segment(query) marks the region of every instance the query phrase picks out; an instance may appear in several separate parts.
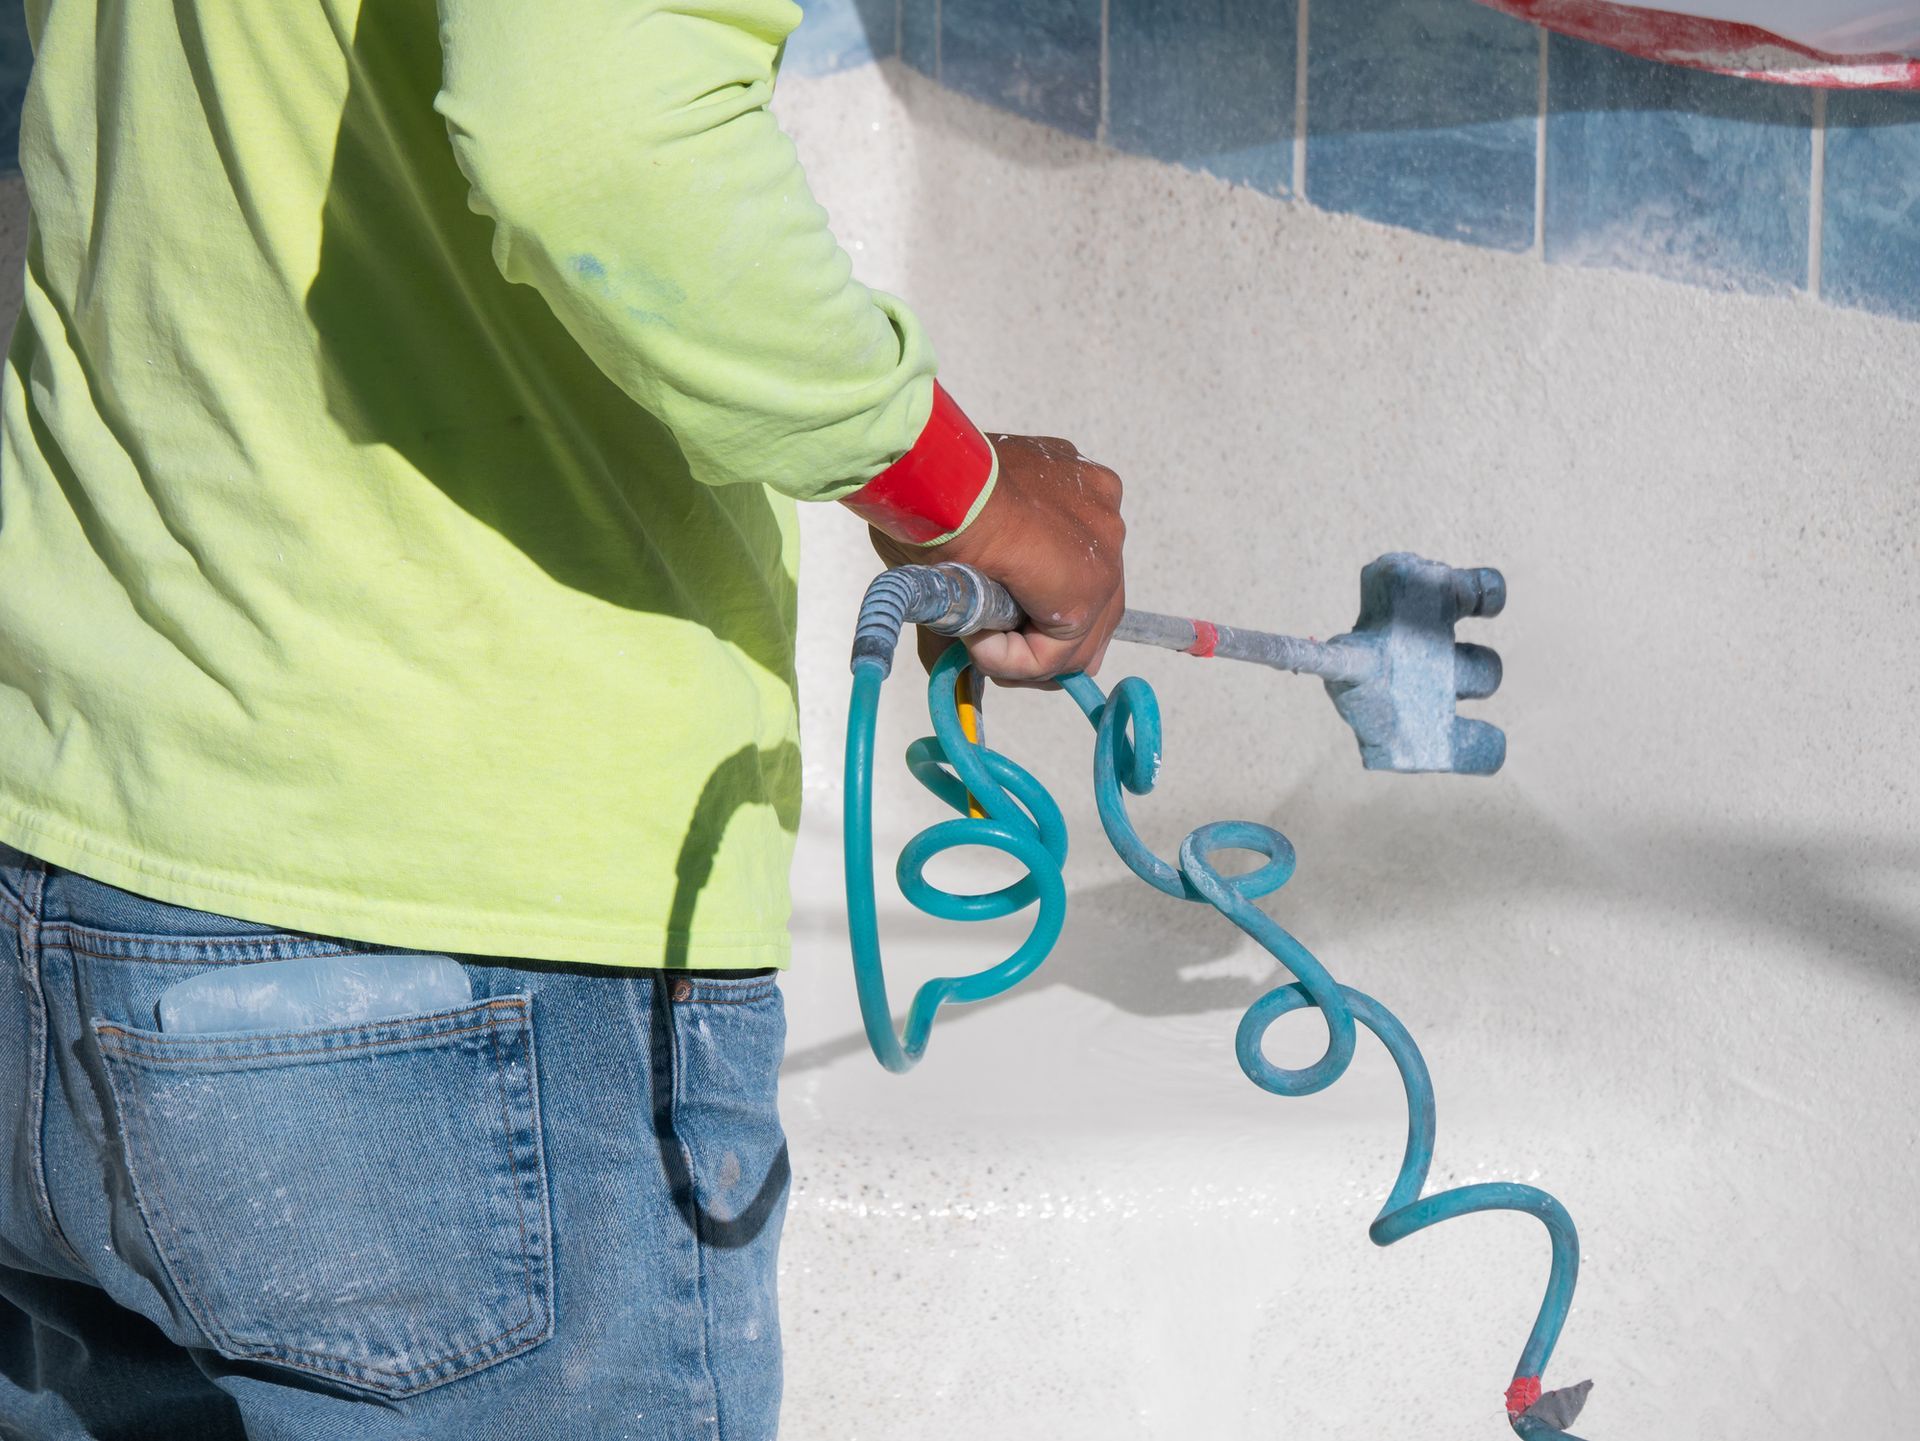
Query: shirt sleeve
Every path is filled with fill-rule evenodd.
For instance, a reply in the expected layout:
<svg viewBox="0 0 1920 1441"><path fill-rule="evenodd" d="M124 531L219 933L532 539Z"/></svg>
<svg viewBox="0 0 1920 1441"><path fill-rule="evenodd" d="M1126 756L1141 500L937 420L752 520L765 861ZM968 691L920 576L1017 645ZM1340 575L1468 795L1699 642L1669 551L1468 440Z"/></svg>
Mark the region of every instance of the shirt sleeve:
<svg viewBox="0 0 1920 1441"><path fill-rule="evenodd" d="M494 259L508 280L534 286L597 366L674 432L697 480L713 485L757 481L798 499L830 500L851 494L912 449L934 409L933 354L920 325L900 301L860 286L809 189L792 144L769 111L779 50L802 13L787 0L438 0L444 74L438 101L475 210L492 221Z"/></svg>

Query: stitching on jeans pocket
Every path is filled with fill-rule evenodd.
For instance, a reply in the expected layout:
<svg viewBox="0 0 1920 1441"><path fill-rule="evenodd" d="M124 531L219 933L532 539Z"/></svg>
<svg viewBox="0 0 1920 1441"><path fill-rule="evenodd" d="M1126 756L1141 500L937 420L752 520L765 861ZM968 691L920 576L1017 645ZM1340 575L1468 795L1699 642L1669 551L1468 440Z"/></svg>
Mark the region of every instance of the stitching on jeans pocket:
<svg viewBox="0 0 1920 1441"><path fill-rule="evenodd" d="M46 943L91 959L148 963L205 964L213 960L237 963L278 959L387 954L396 948L364 942L288 931L254 931L222 936L113 931L61 920L42 926Z"/></svg>
<svg viewBox="0 0 1920 1441"><path fill-rule="evenodd" d="M120 1124L125 1165L144 1228L184 1315L223 1357L273 1362L384 1396L410 1396L528 1350L552 1334L551 1232L528 998L516 995L426 1017L304 1033L317 1044L261 1053L244 1034L164 1037L194 1055L154 1054L163 1034L94 1020Z"/></svg>
<svg viewBox="0 0 1920 1441"><path fill-rule="evenodd" d="M516 1024L526 1007L519 998L503 998L417 1018L400 1018L286 1032L253 1031L222 1037L208 1055L206 1034L144 1031L105 1021L95 1023L96 1037L115 1037L111 1044L102 1038L102 1049L116 1055L132 1057L156 1064L213 1064L236 1066L245 1061L320 1054L340 1054L392 1045L413 1044L493 1026ZM475 1025L442 1028L433 1022L466 1017L478 1009L510 1013L516 1019L491 1019ZM314 1041L316 1045L280 1050L256 1049L261 1043L278 1040ZM203 1051L203 1055L169 1056L163 1053L168 1048Z"/></svg>

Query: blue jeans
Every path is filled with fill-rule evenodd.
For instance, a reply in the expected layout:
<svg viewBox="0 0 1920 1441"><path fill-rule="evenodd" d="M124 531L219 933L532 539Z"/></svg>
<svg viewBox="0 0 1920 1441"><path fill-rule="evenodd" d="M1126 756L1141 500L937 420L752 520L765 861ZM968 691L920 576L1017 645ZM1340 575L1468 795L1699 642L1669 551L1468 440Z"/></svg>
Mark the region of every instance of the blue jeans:
<svg viewBox="0 0 1920 1441"><path fill-rule="evenodd" d="M143 1441L561 1438L763 1441L775 1435L781 1384L775 1265L790 1171L775 1099L785 1015L773 975L698 975L460 958L473 986L470 1006L353 1026L203 1035L156 1030L155 998L171 984L214 967L382 949L282 931L141 898L0 847L0 1441L137 1438Z"/></svg>

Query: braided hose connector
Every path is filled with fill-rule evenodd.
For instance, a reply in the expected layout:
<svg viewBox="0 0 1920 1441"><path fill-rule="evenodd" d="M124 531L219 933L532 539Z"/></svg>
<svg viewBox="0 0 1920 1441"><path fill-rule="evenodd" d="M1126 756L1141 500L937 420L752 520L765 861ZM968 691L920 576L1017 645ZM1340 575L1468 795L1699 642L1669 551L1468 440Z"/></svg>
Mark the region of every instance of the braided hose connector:
<svg viewBox="0 0 1920 1441"><path fill-rule="evenodd" d="M856 671L863 662L877 664L883 677L889 674L900 633L906 624L920 624L940 634L959 637L986 631L1014 630L1024 617L1006 589L970 565L957 562L943 562L932 566L906 565L883 572L869 585L858 614L851 661Z"/></svg>
<svg viewBox="0 0 1920 1441"><path fill-rule="evenodd" d="M859 609L850 662L856 674L864 667L876 667L883 678L889 675L902 628L928 605L927 583L932 573L930 567L908 566L884 571L869 584Z"/></svg>

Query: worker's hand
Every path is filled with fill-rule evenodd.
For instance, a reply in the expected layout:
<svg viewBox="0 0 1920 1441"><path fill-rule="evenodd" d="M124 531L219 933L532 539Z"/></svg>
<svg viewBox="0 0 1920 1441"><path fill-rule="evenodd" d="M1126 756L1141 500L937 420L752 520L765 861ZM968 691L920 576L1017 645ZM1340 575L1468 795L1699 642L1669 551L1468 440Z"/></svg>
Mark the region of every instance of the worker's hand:
<svg viewBox="0 0 1920 1441"><path fill-rule="evenodd" d="M1076 671L1096 673L1124 608L1122 486L1116 473L1081 456L1071 442L1051 437L994 435L1000 469L993 493L972 523L955 539L934 547L903 547L881 532L873 532L874 547L889 564L965 562L1006 586L1029 620L1018 632L981 633L964 639L977 668L1004 684L1039 684ZM921 631L922 659L936 658L952 640Z"/></svg>

